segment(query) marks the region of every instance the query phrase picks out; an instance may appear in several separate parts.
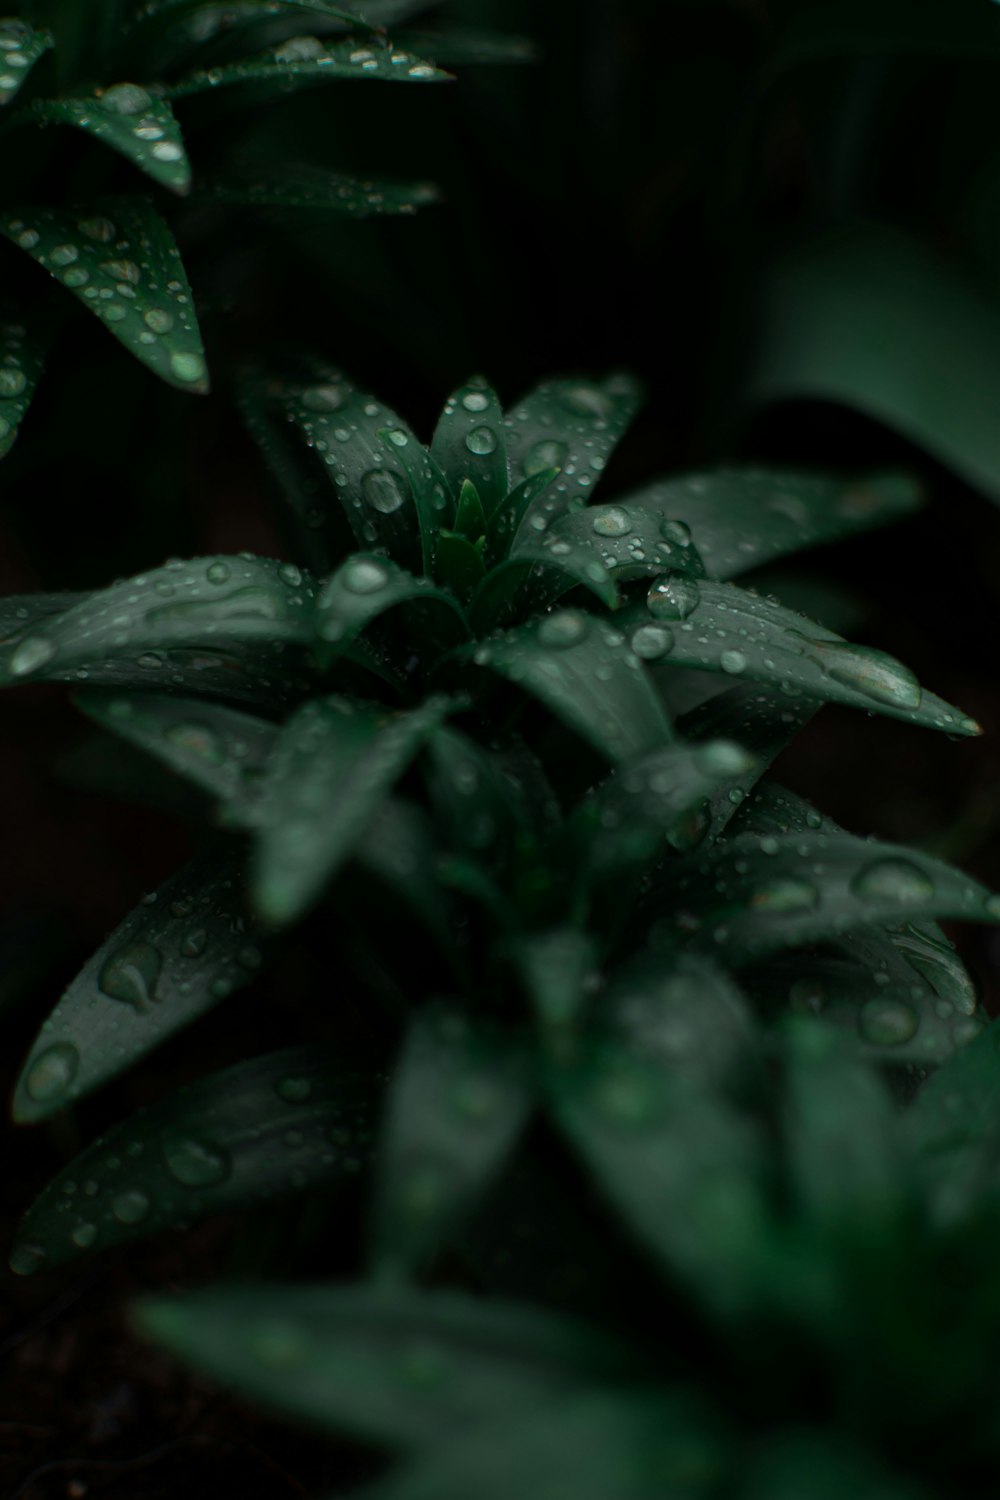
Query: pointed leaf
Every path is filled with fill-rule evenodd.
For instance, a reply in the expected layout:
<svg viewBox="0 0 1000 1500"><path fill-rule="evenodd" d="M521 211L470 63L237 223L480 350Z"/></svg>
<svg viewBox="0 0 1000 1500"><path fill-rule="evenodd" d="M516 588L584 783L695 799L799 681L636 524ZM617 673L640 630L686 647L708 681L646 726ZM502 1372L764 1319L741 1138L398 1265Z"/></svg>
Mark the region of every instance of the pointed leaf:
<svg viewBox="0 0 1000 1500"><path fill-rule="evenodd" d="M342 41L302 36L291 38L254 57L191 73L167 89L168 96L175 99L234 85L272 82L282 88L296 80L315 81L349 79L420 83L447 81L452 76L418 56L384 44L377 38L365 39L360 45L356 38Z"/></svg>
<svg viewBox="0 0 1000 1500"><path fill-rule="evenodd" d="M1000 920L1000 900L974 881L941 862L907 848L855 838L851 835L810 832L761 837L751 834L730 838L706 853L692 855L665 868L649 907L672 913L660 921L660 935L667 945L686 939L703 952L724 952L727 963L736 967L788 949L838 938L851 930L940 917L985 922Z"/></svg>
<svg viewBox="0 0 1000 1500"><path fill-rule="evenodd" d="M206 364L192 297L180 255L169 228L151 205L140 198L117 198L75 213L36 206L6 210L0 220L0 231L29 254L86 305L133 355L167 383L183 390L204 393L209 389Z"/></svg>
<svg viewBox="0 0 1000 1500"><path fill-rule="evenodd" d="M0 20L0 106L8 104L15 98L39 58L55 45L53 35L46 30L36 30L18 18L6 17Z"/></svg>
<svg viewBox="0 0 1000 1500"><path fill-rule="evenodd" d="M791 695L840 702L956 734L980 733L976 723L921 687L909 669L881 651L848 643L835 633L771 601L730 584L689 579L668 574L653 582L644 605L622 610L618 622L622 630L646 630L652 618L665 634L661 655L673 666L693 667L772 685Z"/></svg>
<svg viewBox="0 0 1000 1500"><path fill-rule="evenodd" d="M641 402L639 389L629 376L617 375L595 382L570 378L543 382L507 414L508 450L513 483L555 467L563 472L528 509L521 522L521 530L530 528L536 516L545 521L587 503L601 472Z"/></svg>
<svg viewBox="0 0 1000 1500"><path fill-rule="evenodd" d="M482 378L475 378L456 390L447 401L437 425L431 445L431 454L457 495L466 479L475 486L487 519L494 513L511 488L502 410L496 394ZM458 530L466 529L456 524Z"/></svg>
<svg viewBox="0 0 1000 1500"><path fill-rule="evenodd" d="M475 664L501 674L545 703L559 718L614 763L660 748L672 739L670 724L637 655L629 650L621 634L604 621L577 610L561 610L538 621L484 641L475 652Z"/></svg>
<svg viewBox="0 0 1000 1500"><path fill-rule="evenodd" d="M32 632L40 622L63 614L92 596L85 592L61 592L12 595L0 598L0 648L6 648L26 634Z"/></svg>
<svg viewBox="0 0 1000 1500"><path fill-rule="evenodd" d="M636 510L667 525L686 524L711 578L728 579L780 557L901 519L919 508L921 493L916 481L905 475L892 473L843 478L778 470L719 470L660 481L624 496L618 506L630 515Z"/></svg>
<svg viewBox="0 0 1000 1500"><path fill-rule="evenodd" d="M179 123L168 100L156 97L140 85L125 82L113 85L92 97L75 99L42 99L34 102L27 117L43 124L63 124L83 131L117 151L155 181L179 194L187 193L191 184L191 170Z"/></svg>
<svg viewBox="0 0 1000 1500"><path fill-rule="evenodd" d="M260 935L245 912L242 852L211 847L143 902L122 922L74 980L46 1022L28 1056L17 1083L13 1107L15 1120L31 1123L59 1111L123 1071L251 979L261 964Z"/></svg>
<svg viewBox="0 0 1000 1500"><path fill-rule="evenodd" d="M171 1094L117 1126L73 1160L46 1188L23 1218L11 1258L14 1270L33 1270L173 1227L185 1227L210 1215L229 1212L294 1192L313 1190L357 1173L370 1155L378 1092L376 1078L343 1075L336 1050L311 1044L244 1061Z"/></svg>
<svg viewBox="0 0 1000 1500"><path fill-rule="evenodd" d="M481 552L461 534L443 528L439 534L435 555L435 573L445 587L465 603L471 600L484 576L484 566Z"/></svg>
<svg viewBox="0 0 1000 1500"><path fill-rule="evenodd" d="M279 702L309 686L301 676L306 663L293 647L311 640L315 582L293 566L248 556L179 560L89 596L60 614L27 626L0 664L0 685L31 681L87 681L89 686L109 686L194 692L241 700Z"/></svg>
<svg viewBox="0 0 1000 1500"><path fill-rule="evenodd" d="M495 566L507 556L525 518L532 509L535 501L542 493L563 471L557 466L541 469L529 475L514 486L493 512L488 524L485 557L488 566Z"/></svg>
<svg viewBox="0 0 1000 1500"><path fill-rule="evenodd" d="M511 953L542 1030L550 1042L558 1046L575 1027L583 1011L591 983L595 978L598 967L596 945L591 937L576 928L563 927L525 935L511 944Z"/></svg>
<svg viewBox="0 0 1000 1500"><path fill-rule="evenodd" d="M336 659L357 635L387 611L398 606L412 605L414 613L443 651L468 638L469 633L460 604L448 590L435 589L429 579L414 576L382 555L357 553L347 559L337 571L324 581L316 603L316 631L323 644L319 655L326 666Z"/></svg>
<svg viewBox="0 0 1000 1500"><path fill-rule="evenodd" d="M284 727L274 750L255 813L258 840L254 870L254 899L258 910L273 926L290 922L304 912L364 834L374 812L417 753L427 736L452 708L452 701L434 697L416 711L390 716L363 705L330 696L307 703Z"/></svg>
<svg viewBox="0 0 1000 1500"><path fill-rule="evenodd" d="M34 330L28 331L20 322L2 321L0 325L0 459L9 453L16 440L20 424L27 412L43 373L48 351L48 340Z"/></svg>
<svg viewBox="0 0 1000 1500"><path fill-rule="evenodd" d="M449 1236L498 1174L524 1128L534 1097L526 1048L483 1024L454 1011L439 1010L414 1020L402 1055L395 1064L381 1146L374 1239L376 1268L395 1277L406 1274L427 1260Z"/></svg>
<svg viewBox="0 0 1000 1500"><path fill-rule="evenodd" d="M474 483L469 478L462 478L459 490L459 498L452 530L465 537L474 546L486 533L486 518L482 501Z"/></svg>
<svg viewBox="0 0 1000 1500"><path fill-rule="evenodd" d="M201 46L243 21L249 24L272 20L283 12L313 14L326 19L338 20L349 26L366 32L379 29L379 21L370 22L355 10L335 4L330 0L241 0L236 10L230 0L145 0L128 29L145 42L163 44L160 38L174 29L186 33L193 45Z"/></svg>
<svg viewBox="0 0 1000 1500"><path fill-rule="evenodd" d="M300 217L303 210L308 212L310 222L323 222L328 218L364 218L375 215L408 215L438 200L439 194L433 184L425 182L399 182L378 178L357 178L296 164L280 178L243 180L227 178L198 184L198 197L218 203L261 210L290 210Z"/></svg>
<svg viewBox="0 0 1000 1500"><path fill-rule="evenodd" d="M228 826L238 826L252 817L251 809L279 732L271 722L218 704L159 694L132 694L125 696L87 692L77 695L76 703L91 719L156 758L179 775L195 784L222 803L221 812Z"/></svg>
<svg viewBox="0 0 1000 1500"><path fill-rule="evenodd" d="M376 1441L406 1447L437 1446L442 1440L547 1403L590 1382L618 1378L626 1359L610 1340L585 1326L536 1308L443 1291L315 1284L214 1288L180 1298L156 1300L139 1305L139 1323L143 1330L186 1360L259 1403L321 1427L353 1432Z"/></svg>

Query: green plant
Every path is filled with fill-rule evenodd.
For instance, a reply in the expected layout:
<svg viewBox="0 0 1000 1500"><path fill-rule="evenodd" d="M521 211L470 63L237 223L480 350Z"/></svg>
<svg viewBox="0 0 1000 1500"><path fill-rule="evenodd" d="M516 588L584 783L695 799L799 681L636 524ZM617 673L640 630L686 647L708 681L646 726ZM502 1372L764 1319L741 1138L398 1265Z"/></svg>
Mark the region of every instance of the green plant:
<svg viewBox="0 0 1000 1500"><path fill-rule="evenodd" d="M942 1083L900 1125L873 1061L905 1092L956 1050L941 1075L975 1094L989 1049L971 980L933 919L997 920L1000 904L976 883L923 854L851 836L761 775L821 702L830 700L964 736L978 726L919 685L903 665L724 579L798 548L847 535L913 509L917 490L897 474L850 479L737 469L656 482L609 504L590 495L638 403L629 378L549 380L507 413L478 378L450 397L428 448L387 408L322 362L295 361L284 374L246 376L242 404L278 478L303 566L241 554L173 562L86 597L22 596L5 601L4 681L69 681L88 715L206 793L224 830L110 937L45 1022L16 1087L16 1117L39 1121L80 1100L245 984L313 906L337 933L337 982L353 978L380 1008L376 1040L324 1041L320 994L280 1052L243 1061L158 1102L83 1151L28 1210L11 1265L26 1272L208 1214L299 1192L321 1209L306 1241L332 1233L326 1187L360 1176L371 1192L369 1287L258 1290L220 1289L145 1312L146 1325L226 1378L298 1415L416 1450L416 1463L387 1481L386 1495L609 1493L715 1493L746 1467L749 1437L727 1407L725 1381L753 1375L761 1332L774 1423L786 1423L800 1375L778 1352L789 1347L839 1393L846 1434L865 1451L872 1382L912 1353L911 1298L926 1308L928 1350L942 1310L926 1287L967 1248L933 1223L963 1218L937 1172L959 1152L970 1181L984 1168L989 1110L961 1142L941 1130ZM725 1372L705 1395L665 1389L646 1330L609 1290L606 1243L580 1248L588 1196L580 1181L557 1203L567 1146L651 1255L698 1304ZM586 1314L616 1337L413 1287L421 1272L546 1300L547 1273L525 1275L508 1241L519 1172L528 1178L536 1263L559 1266L574 1245ZM752 1458L745 1493L817 1463L816 1434ZM954 1407L975 1387L991 1333L955 1361ZM891 1308L871 1356L868 1300L854 1303L860 1261L867 1298ZM977 1236L989 1201L975 1199L969 1265L988 1283ZM547 1145L535 1154L517 1148L540 1115ZM891 1421L874 1438L894 1451Z"/></svg>

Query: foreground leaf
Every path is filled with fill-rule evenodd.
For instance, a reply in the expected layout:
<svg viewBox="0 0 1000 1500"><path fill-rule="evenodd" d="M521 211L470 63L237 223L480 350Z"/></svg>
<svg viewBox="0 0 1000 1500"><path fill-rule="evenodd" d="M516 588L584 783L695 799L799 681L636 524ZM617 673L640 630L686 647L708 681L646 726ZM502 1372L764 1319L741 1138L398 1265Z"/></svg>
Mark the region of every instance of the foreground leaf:
<svg viewBox="0 0 1000 1500"><path fill-rule="evenodd" d="M603 1378L618 1378L626 1361L618 1348L593 1330L539 1309L456 1294L364 1286L299 1285L214 1288L178 1299L146 1302L137 1310L140 1327L178 1355L253 1400L309 1423L404 1447L431 1447L489 1422L498 1422Z"/></svg>
<svg viewBox="0 0 1000 1500"><path fill-rule="evenodd" d="M75 99L54 98L35 101L27 117L43 124L63 124L81 130L117 151L155 181L179 194L187 193L191 184L191 171L180 127L169 101L154 96L140 85L119 82L92 97Z"/></svg>
<svg viewBox="0 0 1000 1500"><path fill-rule="evenodd" d="M252 979L261 964L260 936L246 912L243 890L243 855L228 846L222 850L210 848L143 902L120 924L74 980L40 1031L17 1081L13 1105L14 1119L24 1123L38 1121L68 1106L133 1065L168 1038Z"/></svg>
<svg viewBox="0 0 1000 1500"><path fill-rule="evenodd" d="M291 38L254 57L189 74L166 90L170 98L178 98L240 84L274 83L280 85L298 80L313 81L348 79L419 83L448 81L451 75L413 54L385 45L379 40L367 39L360 45L356 38L344 41L301 36Z"/></svg>
<svg viewBox="0 0 1000 1500"><path fill-rule="evenodd" d="M169 384L183 390L204 394L209 388L206 363L191 293L178 249L169 228L152 206L139 198L116 198L76 213L38 207L8 209L0 219L0 231L31 256L96 315L136 358Z"/></svg>
<svg viewBox="0 0 1000 1500"><path fill-rule="evenodd" d="M207 1216L257 1204L288 1193L319 1188L360 1171L369 1155L378 1094L375 1079L341 1074L335 1050L312 1044L241 1062L170 1095L122 1123L83 1152L45 1189L23 1218L11 1259L14 1270L25 1271L59 1263L90 1249L104 1249L165 1228L184 1227Z"/></svg>

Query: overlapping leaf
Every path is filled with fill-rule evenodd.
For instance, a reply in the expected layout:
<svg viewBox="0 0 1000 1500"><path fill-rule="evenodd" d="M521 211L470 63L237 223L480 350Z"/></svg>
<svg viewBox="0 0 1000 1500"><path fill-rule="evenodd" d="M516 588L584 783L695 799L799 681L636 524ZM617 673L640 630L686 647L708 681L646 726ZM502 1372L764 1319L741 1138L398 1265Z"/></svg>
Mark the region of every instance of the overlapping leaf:
<svg viewBox="0 0 1000 1500"><path fill-rule="evenodd" d="M233 85L271 83L282 86L297 81L328 81L334 79L374 80L416 83L447 81L451 75L416 55L387 45L377 38L339 40L297 35L254 57L190 73L167 89L168 97L181 98Z"/></svg>
<svg viewBox="0 0 1000 1500"><path fill-rule="evenodd" d="M446 402L436 428L430 451L439 468L447 475L456 495L466 479L474 485L488 520L508 494L510 483L503 415L497 396L483 379L474 379L456 390Z"/></svg>
<svg viewBox="0 0 1000 1500"><path fill-rule="evenodd" d="M265 1202L287 1193L316 1189L359 1172L370 1156L379 1080L344 1073L334 1049L310 1044L242 1062L170 1095L121 1124L85 1150L51 1182L25 1215L10 1261L15 1270L28 1271L134 1239L163 1228L185 1226L207 1216Z"/></svg>
<svg viewBox="0 0 1000 1500"><path fill-rule="evenodd" d="M451 592L433 587L429 578L414 576L382 555L354 553L324 583L316 602L316 630L321 642L321 657L327 665L344 651L353 639L388 610L408 605L424 624L428 635L432 634L441 649L448 649L469 636L461 608Z"/></svg>
<svg viewBox="0 0 1000 1500"><path fill-rule="evenodd" d="M43 124L63 124L80 130L117 151L155 181L180 194L187 193L191 184L191 171L179 123L168 100L157 97L139 85L125 82L114 85L91 97L74 99L58 98L38 100L33 104L27 117Z"/></svg>

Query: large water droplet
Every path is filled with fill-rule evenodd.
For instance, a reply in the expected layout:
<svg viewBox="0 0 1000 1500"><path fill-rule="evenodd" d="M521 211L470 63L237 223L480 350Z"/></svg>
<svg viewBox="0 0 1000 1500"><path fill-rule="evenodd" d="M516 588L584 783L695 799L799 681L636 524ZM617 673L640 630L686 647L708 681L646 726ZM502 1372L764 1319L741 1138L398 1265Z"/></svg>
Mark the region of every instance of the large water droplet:
<svg viewBox="0 0 1000 1500"><path fill-rule="evenodd" d="M302 395L302 404L309 410L320 412L332 412L337 410L343 405L346 395L346 388L342 385L334 383L327 383L307 388Z"/></svg>
<svg viewBox="0 0 1000 1500"><path fill-rule="evenodd" d="M93 1245L97 1237L97 1226L90 1222L80 1222L71 1232L70 1238L79 1249L86 1249Z"/></svg>
<svg viewBox="0 0 1000 1500"><path fill-rule="evenodd" d="M151 1204L148 1194L139 1189L128 1189L116 1195L112 1204L112 1213L117 1220L124 1225L131 1225L141 1222L148 1214Z"/></svg>
<svg viewBox="0 0 1000 1500"><path fill-rule="evenodd" d="M471 430L466 436L465 440L466 446L471 453L482 456L487 455L495 451L497 444L496 434L488 426L481 426Z"/></svg>
<svg viewBox="0 0 1000 1500"><path fill-rule="evenodd" d="M730 675L738 675L745 671L747 664L747 659L743 652L735 649L727 649L720 652L719 663L723 671Z"/></svg>
<svg viewBox="0 0 1000 1500"><path fill-rule="evenodd" d="M614 403L609 394L598 386L582 383L561 387L557 393L560 403L573 414L602 418L606 418L613 410Z"/></svg>
<svg viewBox="0 0 1000 1500"><path fill-rule="evenodd" d="M592 524L593 530L597 535L607 538L617 538L630 534L633 529L633 522L627 511L617 506L608 506L597 512L594 516Z"/></svg>
<svg viewBox="0 0 1000 1500"><path fill-rule="evenodd" d="M80 1065L80 1055L76 1046L68 1042L59 1042L45 1049L29 1064L24 1081L24 1087L30 1099L38 1104L50 1104L68 1094Z"/></svg>
<svg viewBox="0 0 1000 1500"><path fill-rule="evenodd" d="M22 1241L15 1244L10 1254L8 1262L10 1270L15 1274L25 1276L33 1274L40 1270L45 1258L44 1248L28 1242Z"/></svg>
<svg viewBox="0 0 1000 1500"><path fill-rule="evenodd" d="M705 774L722 779L727 779L745 774L755 764L753 756L741 746L731 741L719 740L707 743L698 750L696 757L698 766Z"/></svg>
<svg viewBox="0 0 1000 1500"><path fill-rule="evenodd" d="M157 998L156 988L163 966L163 958L158 949L146 942L138 941L129 944L109 956L100 970L98 981L101 991L109 997L131 1005L139 1013L146 1012Z"/></svg>
<svg viewBox="0 0 1000 1500"><path fill-rule="evenodd" d="M881 1046L894 1046L910 1040L918 1030L919 1020L913 1008L904 1001L885 998L876 998L867 1002L861 1009L858 1022L860 1035L871 1044Z"/></svg>
<svg viewBox="0 0 1000 1500"><path fill-rule="evenodd" d="M934 886L929 876L915 864L905 859L886 858L875 861L856 874L851 882L851 890L862 899L903 904L918 904L932 899L934 895Z"/></svg>
<svg viewBox="0 0 1000 1500"><path fill-rule="evenodd" d="M647 607L654 617L661 620L684 621L692 614L699 602L699 590L696 582L678 573L668 573L654 581L647 595Z"/></svg>
<svg viewBox="0 0 1000 1500"><path fill-rule="evenodd" d="M386 587L389 582L389 573L385 568L375 561L362 558L353 560L346 564L340 576L343 586L352 593L364 595L376 592Z"/></svg>
<svg viewBox="0 0 1000 1500"><path fill-rule="evenodd" d="M11 399L21 394L27 386L27 378L21 370L8 367L0 369L0 399Z"/></svg>
<svg viewBox="0 0 1000 1500"><path fill-rule="evenodd" d="M377 468L366 473L361 480L361 488L365 499L372 508L383 514L394 514L402 505L405 498L403 488L397 476L387 469Z"/></svg>
<svg viewBox="0 0 1000 1500"><path fill-rule="evenodd" d="M12 676L24 676L36 671L48 664L56 656L56 647L52 642L40 636L29 636L20 642L11 655L8 664L8 670Z"/></svg>
<svg viewBox="0 0 1000 1500"><path fill-rule="evenodd" d="M529 477L550 469L564 467L569 451L565 443L551 439L541 439L529 449L524 461L525 474Z"/></svg>
<svg viewBox="0 0 1000 1500"><path fill-rule="evenodd" d="M538 630L538 642L546 647L559 649L568 648L576 645L584 639L588 631L587 617L578 611L570 610L562 610L544 618Z"/></svg>
<svg viewBox="0 0 1000 1500"><path fill-rule="evenodd" d="M206 373L206 368L204 360L200 354L176 352L170 356L169 362L172 373L180 380L186 383L195 383L204 380Z"/></svg>
<svg viewBox="0 0 1000 1500"><path fill-rule="evenodd" d="M123 82L106 89L99 100L100 106L105 112L127 116L134 116L148 111L153 103L151 95L142 87L133 83Z"/></svg>
<svg viewBox="0 0 1000 1500"><path fill-rule="evenodd" d="M669 653L675 643L672 631L664 625L647 624L639 627L632 636L630 643L632 651L644 660L655 661Z"/></svg>
<svg viewBox="0 0 1000 1500"><path fill-rule="evenodd" d="M166 1141L163 1146L164 1160L171 1175L179 1182L188 1187L203 1188L217 1185L227 1178L231 1169L228 1153L221 1147L193 1137L183 1137Z"/></svg>
<svg viewBox="0 0 1000 1500"><path fill-rule="evenodd" d="M489 404L488 397L482 391L467 391L462 398L462 405L468 412L481 412L486 410Z"/></svg>
<svg viewBox="0 0 1000 1500"><path fill-rule="evenodd" d="M901 663L884 653L869 647L810 641L810 650L828 675L836 681L853 688L876 700L893 706L916 709L921 703L921 688L914 674Z"/></svg>

